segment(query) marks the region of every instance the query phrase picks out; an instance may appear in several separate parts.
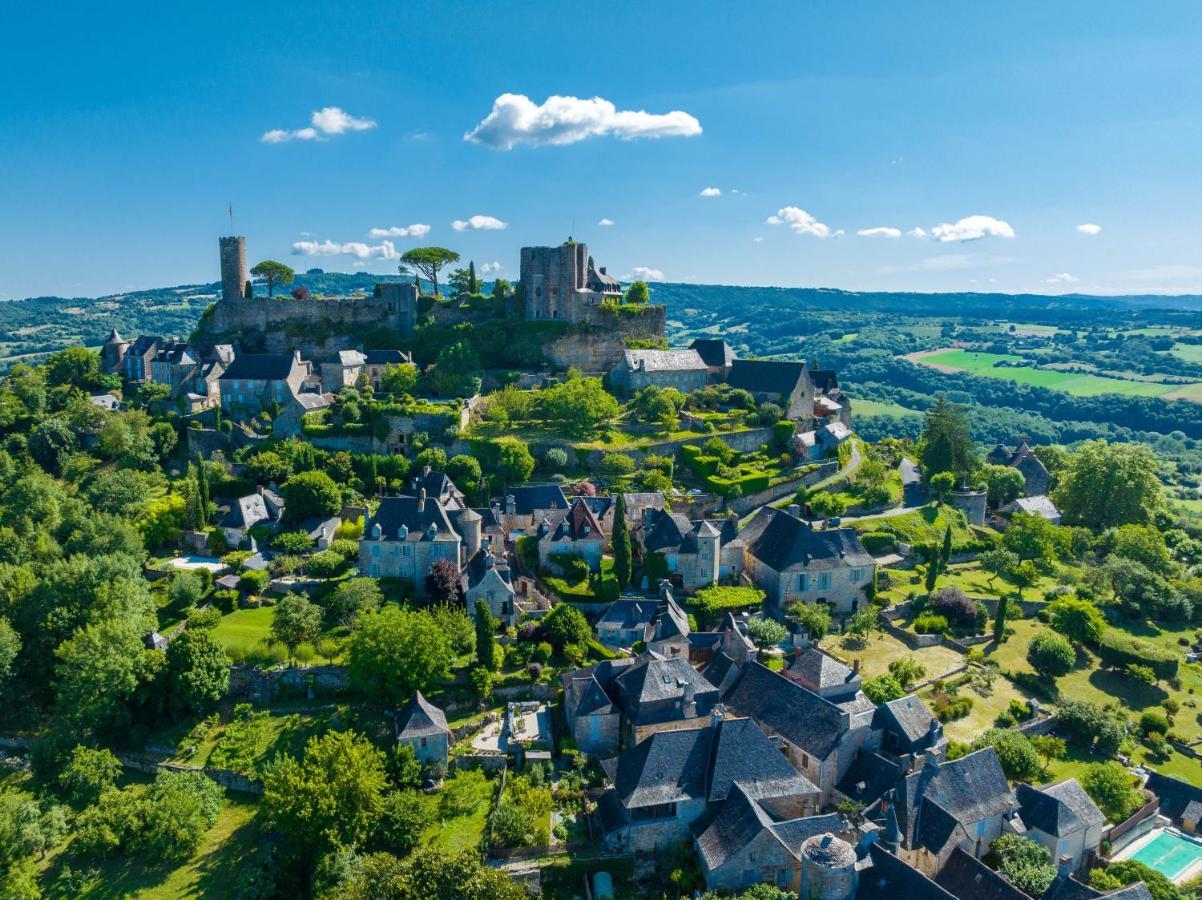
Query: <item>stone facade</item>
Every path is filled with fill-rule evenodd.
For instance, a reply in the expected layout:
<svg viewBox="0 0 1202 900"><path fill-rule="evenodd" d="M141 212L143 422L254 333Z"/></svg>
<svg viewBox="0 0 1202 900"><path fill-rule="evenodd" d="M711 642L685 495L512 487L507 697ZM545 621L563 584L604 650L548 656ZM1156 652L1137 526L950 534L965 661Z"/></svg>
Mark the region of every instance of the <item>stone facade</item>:
<svg viewBox="0 0 1202 900"><path fill-rule="evenodd" d="M555 247L522 247L520 258L520 284L524 301L524 312L527 319L546 319L579 322L586 318L588 307L598 305L606 299L620 299L621 285L602 268L595 268L586 245L570 241Z"/></svg>
<svg viewBox="0 0 1202 900"><path fill-rule="evenodd" d="M221 293L223 301L240 300L244 295L245 287L249 280L246 251L246 239L242 236L226 236L219 239L221 271Z"/></svg>

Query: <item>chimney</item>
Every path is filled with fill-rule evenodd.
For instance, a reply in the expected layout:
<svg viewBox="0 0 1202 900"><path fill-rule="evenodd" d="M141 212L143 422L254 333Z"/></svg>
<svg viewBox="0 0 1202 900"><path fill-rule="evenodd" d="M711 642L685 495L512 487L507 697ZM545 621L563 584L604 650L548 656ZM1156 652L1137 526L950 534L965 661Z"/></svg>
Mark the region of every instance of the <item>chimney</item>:
<svg viewBox="0 0 1202 900"><path fill-rule="evenodd" d="M432 470L431 466L427 464L423 466L422 473L423 477L427 477L431 474Z"/></svg>
<svg viewBox="0 0 1202 900"><path fill-rule="evenodd" d="M505 511L506 515L512 516L516 514L516 498L511 494L507 494L505 500Z"/></svg>
<svg viewBox="0 0 1202 900"><path fill-rule="evenodd" d="M853 672L858 674L860 670L860 658L854 658L852 666Z"/></svg>
<svg viewBox="0 0 1202 900"><path fill-rule="evenodd" d="M419 490L417 508L419 512L424 511L426 502L426 491L424 487Z"/></svg>
<svg viewBox="0 0 1202 900"><path fill-rule="evenodd" d="M789 515L799 519L801 518L801 510L798 504L794 503L789 505L786 510Z"/></svg>
<svg viewBox="0 0 1202 900"><path fill-rule="evenodd" d="M1058 857L1057 866L1058 874L1065 877L1071 875L1073 868L1073 857L1067 853Z"/></svg>
<svg viewBox="0 0 1202 900"><path fill-rule="evenodd" d="M600 269L598 270L601 275L606 275L607 273L607 267L600 267Z"/></svg>

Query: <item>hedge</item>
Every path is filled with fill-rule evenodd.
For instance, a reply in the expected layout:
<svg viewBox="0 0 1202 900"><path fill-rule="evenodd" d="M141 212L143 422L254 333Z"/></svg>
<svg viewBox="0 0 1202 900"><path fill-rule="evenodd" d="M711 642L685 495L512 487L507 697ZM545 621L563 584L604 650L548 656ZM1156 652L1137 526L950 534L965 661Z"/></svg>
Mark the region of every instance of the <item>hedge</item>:
<svg viewBox="0 0 1202 900"><path fill-rule="evenodd" d="M765 472L753 472L735 479L728 479L712 476L703 479L704 483L711 492L723 496L729 496L733 493L736 486L740 489L740 495L752 494L767 490L770 486L770 475Z"/></svg>
<svg viewBox="0 0 1202 900"><path fill-rule="evenodd" d="M726 610L741 609L761 605L766 596L765 592L757 588L746 586L714 586L705 588L697 592L695 603L698 610L707 616L714 616Z"/></svg>
<svg viewBox="0 0 1202 900"><path fill-rule="evenodd" d="M1150 642L1138 639L1112 628L1103 633L1099 641L1099 656L1104 664L1114 667L1125 667L1133 664L1149 666L1159 678L1167 680L1177 676L1180 659L1174 654L1163 650Z"/></svg>
<svg viewBox="0 0 1202 900"><path fill-rule="evenodd" d="M897 543L897 537L889 532L879 531L881 532L868 532L860 536L861 542L869 553L875 557L895 550Z"/></svg>
<svg viewBox="0 0 1202 900"><path fill-rule="evenodd" d="M797 428L796 423L790 420L781 420L773 425L773 440L776 446L788 449L789 444Z"/></svg>

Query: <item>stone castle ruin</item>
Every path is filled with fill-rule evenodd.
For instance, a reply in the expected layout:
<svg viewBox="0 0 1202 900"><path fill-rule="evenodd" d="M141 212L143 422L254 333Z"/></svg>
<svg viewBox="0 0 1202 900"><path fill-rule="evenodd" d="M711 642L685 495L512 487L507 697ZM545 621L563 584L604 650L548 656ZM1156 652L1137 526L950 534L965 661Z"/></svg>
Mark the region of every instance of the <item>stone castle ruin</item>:
<svg viewBox="0 0 1202 900"><path fill-rule="evenodd" d="M288 353L299 351L308 358L323 358L344 349L362 348L365 334L377 328L393 329L402 339L413 336L421 320L443 326L470 322L487 329L489 317L454 302L421 297L414 283L380 282L370 297L278 297L271 300L247 295L248 275L246 240L243 236L220 237L221 297L201 318L194 340L200 347L229 342L251 352ZM561 322L573 326L547 342L544 349L548 362L557 369L576 367L588 372L606 372L622 358L626 339L663 339L665 323L664 307L650 305L639 309L636 315L623 315L613 311L621 296L621 284L603 268L596 268L585 244L570 240L556 247L522 247L519 292L523 300L523 318L532 322Z"/></svg>

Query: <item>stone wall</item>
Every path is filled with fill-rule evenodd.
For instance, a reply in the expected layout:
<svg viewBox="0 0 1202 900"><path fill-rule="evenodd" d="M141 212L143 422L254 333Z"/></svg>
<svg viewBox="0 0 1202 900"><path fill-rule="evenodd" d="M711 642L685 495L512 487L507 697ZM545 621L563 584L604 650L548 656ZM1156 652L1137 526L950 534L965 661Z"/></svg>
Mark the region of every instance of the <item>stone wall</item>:
<svg viewBox="0 0 1202 900"><path fill-rule="evenodd" d="M350 687L349 675L345 667L328 665L264 670L256 667L231 666L230 695L236 698L245 698L261 704L270 703L283 694L300 697L341 692Z"/></svg>
<svg viewBox="0 0 1202 900"><path fill-rule="evenodd" d="M582 328L544 345L544 352L549 362L557 369L576 368L591 374L606 373L623 359L625 348L625 338L642 340L663 338L665 334L665 306L645 306L636 316L625 316L596 306L588 307Z"/></svg>
<svg viewBox="0 0 1202 900"><path fill-rule="evenodd" d="M770 487L762 492L742 496L728 503L726 507L741 515L759 507L776 501L796 493L803 487L808 487L833 474L838 468L838 460L826 460L817 464L813 470Z"/></svg>

